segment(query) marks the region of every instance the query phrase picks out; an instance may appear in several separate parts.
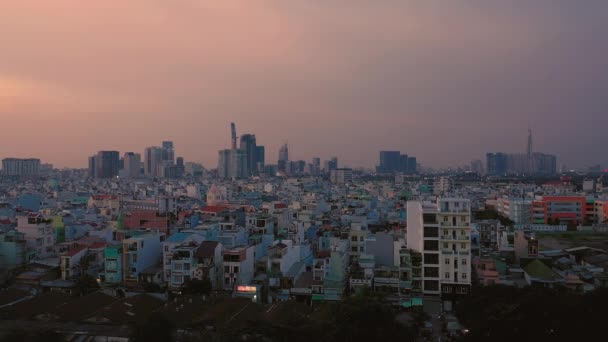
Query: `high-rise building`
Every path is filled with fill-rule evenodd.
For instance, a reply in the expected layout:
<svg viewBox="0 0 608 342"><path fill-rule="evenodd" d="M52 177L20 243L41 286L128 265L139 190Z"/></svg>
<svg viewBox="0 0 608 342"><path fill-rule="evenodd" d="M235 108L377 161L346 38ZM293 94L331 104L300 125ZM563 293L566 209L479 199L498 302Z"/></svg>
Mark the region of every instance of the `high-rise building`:
<svg viewBox="0 0 608 342"><path fill-rule="evenodd" d="M486 169L488 175L503 175L507 173L508 167L508 155L504 153L486 153Z"/></svg>
<svg viewBox="0 0 608 342"><path fill-rule="evenodd" d="M2 174L6 176L38 176L40 171L40 159L36 159L32 158L28 159L10 158L6 158L2 160Z"/></svg>
<svg viewBox="0 0 608 342"><path fill-rule="evenodd" d="M89 159L89 167L93 166L93 170L89 169L89 175L98 178L110 178L118 176L120 167L119 166L120 161L119 151L100 151L94 156Z"/></svg>
<svg viewBox="0 0 608 342"><path fill-rule="evenodd" d="M257 153L257 147L256 138L254 134L243 134L240 138L240 150L246 153L246 165L248 170L251 175L257 174L257 160L258 162Z"/></svg>
<svg viewBox="0 0 608 342"><path fill-rule="evenodd" d="M278 171L286 172L288 167L289 155L288 145L284 144L279 150L278 163L277 164Z"/></svg>
<svg viewBox="0 0 608 342"><path fill-rule="evenodd" d="M408 165L409 159L407 154L401 154L400 157L399 162L399 166L398 170L399 172L408 173Z"/></svg>
<svg viewBox="0 0 608 342"><path fill-rule="evenodd" d="M263 146L256 146L256 153L255 166L256 168L258 173L262 173L264 172L265 160L265 147Z"/></svg>
<svg viewBox="0 0 608 342"><path fill-rule="evenodd" d="M379 155L380 163L378 169L378 173L390 173L399 171L401 155L400 151L380 151L380 157Z"/></svg>
<svg viewBox="0 0 608 342"><path fill-rule="evenodd" d="M410 174L416 174L418 171L417 158L415 157L410 156L408 158L407 173Z"/></svg>
<svg viewBox="0 0 608 342"><path fill-rule="evenodd" d="M92 178L96 178L96 156L90 156L88 160L88 177Z"/></svg>
<svg viewBox="0 0 608 342"><path fill-rule="evenodd" d="M162 144L162 160L165 162L169 162L165 164L173 164L175 159L174 145L172 141L163 141Z"/></svg>
<svg viewBox="0 0 608 342"><path fill-rule="evenodd" d="M439 198L435 204L412 201L407 202L407 246L411 249L422 254L422 290L425 295L439 295L445 304L450 304L459 296L470 293L471 283L471 206L469 200L458 198Z"/></svg>
<svg viewBox="0 0 608 342"><path fill-rule="evenodd" d="M289 159L289 154L288 145L286 144L280 147L278 160L281 161L288 161Z"/></svg>
<svg viewBox="0 0 608 342"><path fill-rule="evenodd" d="M123 158L124 162L124 168L126 177L131 178L136 178L140 176L141 170L141 155L137 153L130 152L125 153Z"/></svg>
<svg viewBox="0 0 608 342"><path fill-rule="evenodd" d="M353 179L353 176L352 169L348 168L338 168L330 171L330 182L338 185L342 185L350 183L352 183Z"/></svg>
<svg viewBox="0 0 608 342"><path fill-rule="evenodd" d="M163 150L161 147L153 146L145 149L145 168L144 166L145 175L149 177L160 177L162 172L162 168L164 167L163 162Z"/></svg>
<svg viewBox="0 0 608 342"><path fill-rule="evenodd" d="M243 149L236 149L236 128L234 123L231 123L231 141L232 149L226 149L218 151L218 167L217 169L219 178L229 179L246 178L250 176L250 172L248 166L247 151ZM251 149L255 152L257 152L257 147L255 144L255 136L251 135L249 135L240 143L247 149Z"/></svg>

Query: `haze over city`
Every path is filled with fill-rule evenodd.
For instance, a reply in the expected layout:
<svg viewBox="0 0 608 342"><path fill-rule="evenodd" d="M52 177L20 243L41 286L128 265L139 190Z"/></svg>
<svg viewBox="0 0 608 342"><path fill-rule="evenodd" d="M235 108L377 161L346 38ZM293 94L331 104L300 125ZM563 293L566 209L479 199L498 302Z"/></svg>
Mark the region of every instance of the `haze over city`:
<svg viewBox="0 0 608 342"><path fill-rule="evenodd" d="M604 148L608 140L602 129L608 122L607 108L608 72L608 1L539 1L527 2L493 1L351 1L345 3L316 0L201 1L187 0L74 1L4 0L0 12L0 121L4 129L0 135L0 157L36 157L61 167L86 167L87 157L97 150L142 151L162 139L172 140L183 157L212 168L217 166L217 151L229 145L229 122L238 122L240 133L255 133L260 144L265 144L267 159L276 160L279 146L288 140L292 157L300 159L339 157L344 165L372 167L378 163L378 151L396 149L415 155L423 165L437 167L456 165L483 157L487 151L525 153L528 127L533 129L535 150L558 155L559 163L581 168L595 164L607 164Z"/></svg>

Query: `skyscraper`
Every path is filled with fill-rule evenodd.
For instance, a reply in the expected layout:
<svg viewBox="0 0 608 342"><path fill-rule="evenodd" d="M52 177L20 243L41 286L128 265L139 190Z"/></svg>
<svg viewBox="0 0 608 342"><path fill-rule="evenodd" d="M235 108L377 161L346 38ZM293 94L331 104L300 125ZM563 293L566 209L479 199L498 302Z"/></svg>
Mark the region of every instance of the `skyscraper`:
<svg viewBox="0 0 608 342"><path fill-rule="evenodd" d="M279 152L277 167L279 171L287 172L287 164L289 160L288 144L284 144L280 149Z"/></svg>
<svg viewBox="0 0 608 342"><path fill-rule="evenodd" d="M95 157L94 163L95 171L95 178L108 178L117 177L119 170L119 159L120 159L118 151L99 151Z"/></svg>
<svg viewBox="0 0 608 342"><path fill-rule="evenodd" d="M149 177L158 177L162 175L160 173L161 167L164 167L163 162L163 149L157 146L153 146L145 149L145 175Z"/></svg>
<svg viewBox="0 0 608 342"><path fill-rule="evenodd" d="M166 164L174 164L175 157L174 156L175 152L174 151L174 145L172 141L163 141L162 144L162 160L165 162L169 162Z"/></svg>
<svg viewBox="0 0 608 342"><path fill-rule="evenodd" d="M379 159L380 163L378 167L378 173L390 173L399 171L400 161L401 156L400 151L380 151Z"/></svg>
<svg viewBox="0 0 608 342"><path fill-rule="evenodd" d="M257 146L256 139L255 135L251 134L243 134L240 138L240 150L246 153L246 164L248 171L250 175L257 174Z"/></svg>
<svg viewBox="0 0 608 342"><path fill-rule="evenodd" d="M278 160L281 161L285 161L285 162L289 160L289 156L288 145L286 144L280 147Z"/></svg>
<svg viewBox="0 0 608 342"><path fill-rule="evenodd" d="M126 176L130 178L136 178L140 176L141 168L141 155L137 153L131 152L125 153L123 158L124 160L124 168Z"/></svg>
<svg viewBox="0 0 608 342"><path fill-rule="evenodd" d="M258 173L262 173L264 172L265 162L265 147L263 146L257 146L256 149L256 159L255 166L257 170Z"/></svg>
<svg viewBox="0 0 608 342"><path fill-rule="evenodd" d="M240 149L236 149L236 128L234 123L231 123L231 141L232 149L226 149L218 151L218 177L226 179L246 178L246 177L250 176L250 172L248 168L247 150ZM255 145L255 136L249 135L241 142L244 148L253 148L255 156L257 148Z"/></svg>

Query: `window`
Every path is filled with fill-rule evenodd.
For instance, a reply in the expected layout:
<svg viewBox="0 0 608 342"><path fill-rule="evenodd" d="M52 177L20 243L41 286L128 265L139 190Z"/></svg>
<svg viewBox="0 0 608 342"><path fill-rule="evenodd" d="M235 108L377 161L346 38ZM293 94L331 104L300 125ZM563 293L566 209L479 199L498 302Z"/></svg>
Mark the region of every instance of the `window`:
<svg viewBox="0 0 608 342"><path fill-rule="evenodd" d="M427 264L439 264L439 255L437 254L425 253L424 256L424 263Z"/></svg>
<svg viewBox="0 0 608 342"><path fill-rule="evenodd" d="M465 230L461 230L461 234L462 236L466 235L466 231Z"/></svg>
<svg viewBox="0 0 608 342"><path fill-rule="evenodd" d="M354 247L351 247L351 251L353 252L357 252L358 250L356 246L352 246Z"/></svg>
<svg viewBox="0 0 608 342"><path fill-rule="evenodd" d="M238 266L234 266L233 271L233 273L238 273L239 271L239 267Z"/></svg>
<svg viewBox="0 0 608 342"><path fill-rule="evenodd" d="M360 246L359 250L360 252L364 252L364 246Z"/></svg>
<svg viewBox="0 0 608 342"><path fill-rule="evenodd" d="M183 263L183 268L185 271L189 271L190 269L190 264L188 263L184 264Z"/></svg>
<svg viewBox="0 0 608 342"><path fill-rule="evenodd" d="M448 243L444 243L443 246L444 249L448 249L449 247Z"/></svg>
<svg viewBox="0 0 608 342"><path fill-rule="evenodd" d="M467 259L462 259L462 265L467 265Z"/></svg>
<svg viewBox="0 0 608 342"><path fill-rule="evenodd" d="M357 242L357 236L352 236L351 239L351 241L356 242Z"/></svg>
<svg viewBox="0 0 608 342"><path fill-rule="evenodd" d="M439 277L439 268L437 267L425 267L424 270L424 276L427 277Z"/></svg>
<svg viewBox="0 0 608 342"><path fill-rule="evenodd" d="M462 217L461 218L461 222L466 222L466 217L464 216Z"/></svg>
<svg viewBox="0 0 608 342"><path fill-rule="evenodd" d="M445 260L445 264L448 265L450 264L450 259L446 258Z"/></svg>
<svg viewBox="0 0 608 342"><path fill-rule="evenodd" d="M444 236L448 236L449 235L449 231L447 230L443 230L443 234Z"/></svg>
<svg viewBox="0 0 608 342"><path fill-rule="evenodd" d="M445 216L444 217L443 219L445 219L442 221L447 222L449 221L449 217Z"/></svg>
<svg viewBox="0 0 608 342"><path fill-rule="evenodd" d="M467 274L466 273L462 273L461 276L461 278L464 279L462 280L467 279Z"/></svg>
<svg viewBox="0 0 608 342"><path fill-rule="evenodd" d="M167 245L164 246L164 251L167 252L169 251L169 246Z"/></svg>
<svg viewBox="0 0 608 342"><path fill-rule="evenodd" d="M178 284L183 282L183 277L181 276L173 276L173 283L177 283Z"/></svg>
<svg viewBox="0 0 608 342"><path fill-rule="evenodd" d="M181 271L182 269L182 264L175 264L174 266L174 270L176 270Z"/></svg>
<svg viewBox="0 0 608 342"><path fill-rule="evenodd" d="M461 244L461 249L466 249L466 244L464 243Z"/></svg>
<svg viewBox="0 0 608 342"><path fill-rule="evenodd" d="M445 278L448 279L450 278L450 272L445 272Z"/></svg>
<svg viewBox="0 0 608 342"><path fill-rule="evenodd" d="M360 242L363 242L364 241L364 237L362 236L360 236L359 239Z"/></svg>
<svg viewBox="0 0 608 342"><path fill-rule="evenodd" d="M431 291L439 291L439 282L435 280L425 280L424 283L424 290Z"/></svg>
<svg viewBox="0 0 608 342"><path fill-rule="evenodd" d="M230 285L230 279L229 277L225 277L224 282L225 285Z"/></svg>
<svg viewBox="0 0 608 342"><path fill-rule="evenodd" d="M424 250L433 251L438 251L439 247L439 245L438 241L434 240L425 240L424 243Z"/></svg>
<svg viewBox="0 0 608 342"><path fill-rule="evenodd" d="M230 267L228 266L224 266L224 273L230 273Z"/></svg>

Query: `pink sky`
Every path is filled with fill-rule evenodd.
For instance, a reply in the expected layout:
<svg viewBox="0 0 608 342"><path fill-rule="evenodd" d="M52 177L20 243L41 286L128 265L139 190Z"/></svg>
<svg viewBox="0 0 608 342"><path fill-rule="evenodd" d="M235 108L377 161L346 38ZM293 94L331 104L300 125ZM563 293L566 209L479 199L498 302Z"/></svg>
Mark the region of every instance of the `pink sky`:
<svg viewBox="0 0 608 342"><path fill-rule="evenodd" d="M269 162L276 160L278 146L288 139L293 159L337 156L349 166L374 166L380 149L398 149L416 156L426 166L447 166L482 158L486 151L520 152L525 148L527 127L534 128L536 150L559 154L560 162L580 166L608 161L603 148L608 140L599 128L608 124L605 98L608 80L608 50L604 41L608 28L608 2L591 2L582 8L564 0L521 3L482 1L433 1L221 0L138 0L76 1L4 0L0 12L0 125L0 157L38 157L57 166L85 167L87 156L100 149L142 152L146 146L159 145L161 140L174 140L178 155L214 168L218 149L229 145L229 122L236 122L239 133L256 133L259 143L266 145Z"/></svg>

